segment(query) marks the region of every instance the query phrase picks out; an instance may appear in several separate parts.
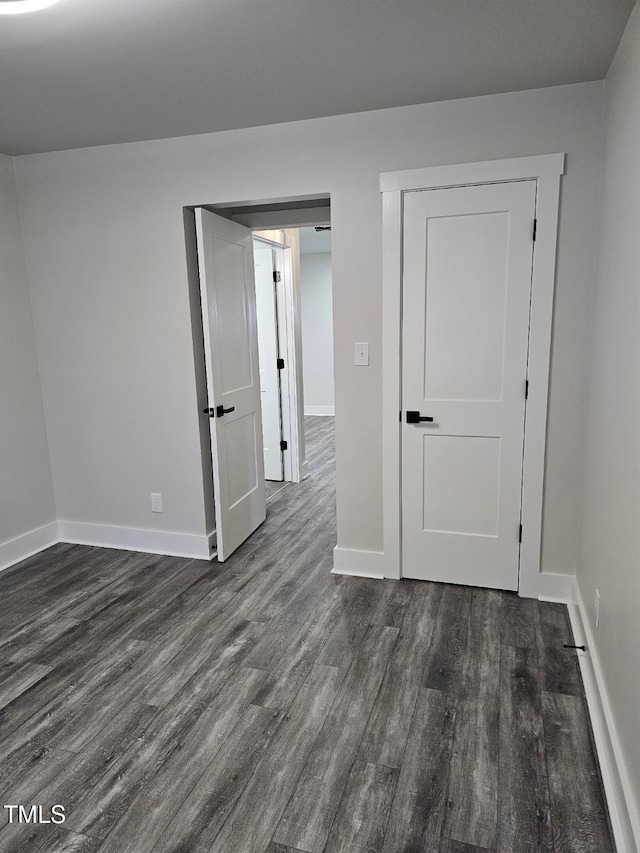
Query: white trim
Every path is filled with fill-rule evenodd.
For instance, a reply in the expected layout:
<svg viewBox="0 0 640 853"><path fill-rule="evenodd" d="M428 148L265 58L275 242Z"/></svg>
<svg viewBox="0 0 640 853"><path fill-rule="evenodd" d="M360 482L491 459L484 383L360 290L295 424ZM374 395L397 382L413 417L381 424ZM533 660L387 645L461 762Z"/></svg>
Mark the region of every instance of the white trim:
<svg viewBox="0 0 640 853"><path fill-rule="evenodd" d="M537 598L542 601L546 601L569 604L573 602L573 588L574 576L567 574L557 574L549 572L540 572L538 579L538 591Z"/></svg>
<svg viewBox="0 0 640 853"><path fill-rule="evenodd" d="M574 577L574 604L568 607L575 644L586 646L586 652L577 652L596 749L616 847L617 853L638 853L640 849L640 815L633 791L609 698L596 644L578 582Z"/></svg>
<svg viewBox="0 0 640 853"><path fill-rule="evenodd" d="M333 551L333 557L334 563L331 573L336 574L379 579L385 579L384 566L384 553L335 547Z"/></svg>
<svg viewBox="0 0 640 853"><path fill-rule="evenodd" d="M0 572L50 547L59 541L58 532L58 526L56 522L51 522L0 544Z"/></svg>
<svg viewBox="0 0 640 853"><path fill-rule="evenodd" d="M533 156L460 164L438 166L409 170L380 173L380 192L388 192L430 189L516 180L534 179L564 174L564 153Z"/></svg>
<svg viewBox="0 0 640 853"><path fill-rule="evenodd" d="M520 558L519 595L526 597L536 597L538 590L538 575L541 570L542 520L547 422L548 389L551 347L560 183L559 175L538 178L536 213L538 222L533 265L530 318L529 356L528 365L529 395L526 406L521 516L523 528Z"/></svg>
<svg viewBox="0 0 640 853"><path fill-rule="evenodd" d="M335 406L304 406L304 416L310 416L333 417L335 416Z"/></svg>
<svg viewBox="0 0 640 853"><path fill-rule="evenodd" d="M539 587L548 387L554 291L560 176L564 170L564 153L436 167L381 174L380 183L383 199L383 527L385 577L401 577L400 424L398 418L401 400L402 194L406 191L531 179L537 180L536 214L538 222L533 264L528 377L530 382L525 424L522 505L523 534L520 561L519 592L521 596L538 598Z"/></svg>
<svg viewBox="0 0 640 853"><path fill-rule="evenodd" d="M291 482L301 482L305 477L303 469L306 458L304 446L304 406L302 396L301 356L302 352L299 267L299 253L297 232L285 230L285 239L288 244L283 250L282 289L277 288L277 295L282 297L277 299L280 342L280 347L285 359L285 367L281 372L281 390L283 430L283 437L288 443L288 452L284 456L284 478Z"/></svg>
<svg viewBox="0 0 640 853"><path fill-rule="evenodd" d="M114 526L67 521L58 521L59 541L71 543L128 550L165 555L210 560L211 556L211 536Z"/></svg>

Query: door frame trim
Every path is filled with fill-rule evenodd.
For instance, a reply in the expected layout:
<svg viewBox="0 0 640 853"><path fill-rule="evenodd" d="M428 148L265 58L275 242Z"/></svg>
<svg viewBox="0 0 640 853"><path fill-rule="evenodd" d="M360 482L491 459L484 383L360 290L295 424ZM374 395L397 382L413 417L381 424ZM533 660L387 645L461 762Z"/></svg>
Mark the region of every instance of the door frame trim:
<svg viewBox="0 0 640 853"><path fill-rule="evenodd" d="M404 192L536 179L537 183L537 231L533 259L528 370L529 388L525 421L521 517L523 526L520 560L518 592L520 596L535 598L539 596L543 497L549 374L555 277L560 178L564 172L565 154L554 154L440 166L381 173L380 179L383 207L382 252L383 256L382 331L383 361L382 389L383 407L383 555L384 577L398 579L402 576L401 531L401 433L398 413L401 409L401 373L402 217Z"/></svg>

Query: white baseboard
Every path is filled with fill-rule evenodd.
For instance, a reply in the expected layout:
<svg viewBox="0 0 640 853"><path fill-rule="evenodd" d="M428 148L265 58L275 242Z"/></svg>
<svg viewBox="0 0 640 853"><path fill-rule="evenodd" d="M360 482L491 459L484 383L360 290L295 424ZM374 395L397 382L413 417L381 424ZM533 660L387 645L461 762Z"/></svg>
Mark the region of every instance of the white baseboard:
<svg viewBox="0 0 640 853"><path fill-rule="evenodd" d="M640 853L640 818L639 805L635 800L631 783L613 715L594 636L591 629L584 602L577 582L574 578L573 591L573 603L568 608L576 645L586 645L586 652L577 652L605 793L615 841L617 853Z"/></svg>
<svg viewBox="0 0 640 853"><path fill-rule="evenodd" d="M380 552L373 552L335 547L333 551L334 564L331 573L338 574L371 578L384 579L384 554Z"/></svg>
<svg viewBox="0 0 640 853"><path fill-rule="evenodd" d="M55 521L47 524L0 544L0 571L26 559L53 545L59 541L58 532L58 526Z"/></svg>
<svg viewBox="0 0 640 853"><path fill-rule="evenodd" d="M304 416L314 416L335 417L335 406L304 406Z"/></svg>
<svg viewBox="0 0 640 853"><path fill-rule="evenodd" d="M207 535L187 534L144 529L65 521L58 521L59 541L71 543L136 551L141 552L209 560L211 557L211 538Z"/></svg>
<svg viewBox="0 0 640 853"><path fill-rule="evenodd" d="M539 574L538 583L538 599L542 601L548 601L569 604L574 601L574 589L573 585L574 579L574 575L543 572Z"/></svg>

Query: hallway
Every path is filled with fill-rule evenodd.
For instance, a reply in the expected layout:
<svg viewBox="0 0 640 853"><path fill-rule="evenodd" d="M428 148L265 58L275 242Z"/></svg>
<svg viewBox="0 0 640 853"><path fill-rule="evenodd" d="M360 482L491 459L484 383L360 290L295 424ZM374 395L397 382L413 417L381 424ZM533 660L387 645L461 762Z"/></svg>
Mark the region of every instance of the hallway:
<svg viewBox="0 0 640 853"><path fill-rule="evenodd" d="M571 641L565 608L494 591L417 582L386 582L330 575L335 534L333 418L307 418L310 479L282 490L269 501L267 522L224 564L60 544L0 576L0 750L2 803L63 805L67 816L63 826L2 825L0 853L268 853L460 853L550 851L605 853L612 850L575 657L562 646Z"/></svg>

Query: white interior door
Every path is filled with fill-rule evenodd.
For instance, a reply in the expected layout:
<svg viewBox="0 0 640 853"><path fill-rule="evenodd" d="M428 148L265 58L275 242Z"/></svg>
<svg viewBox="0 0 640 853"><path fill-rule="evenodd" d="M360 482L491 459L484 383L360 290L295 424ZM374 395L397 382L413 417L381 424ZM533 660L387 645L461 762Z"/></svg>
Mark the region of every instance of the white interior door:
<svg viewBox="0 0 640 853"><path fill-rule="evenodd" d="M523 446L536 181L517 182L404 193L403 225L402 522L403 575L407 577L512 590L518 589L519 545ZM424 419L410 424L411 417Z"/></svg>
<svg viewBox="0 0 640 853"><path fill-rule="evenodd" d="M218 560L224 561L266 518L258 357L252 235L249 229L203 209L196 209L196 218L199 268L214 480Z"/></svg>
<svg viewBox="0 0 640 853"><path fill-rule="evenodd" d="M280 374L277 363L279 357L277 308L274 275L274 261L272 245L254 238L254 259L257 313L258 351L259 355L265 479L279 481L283 480L282 425Z"/></svg>

